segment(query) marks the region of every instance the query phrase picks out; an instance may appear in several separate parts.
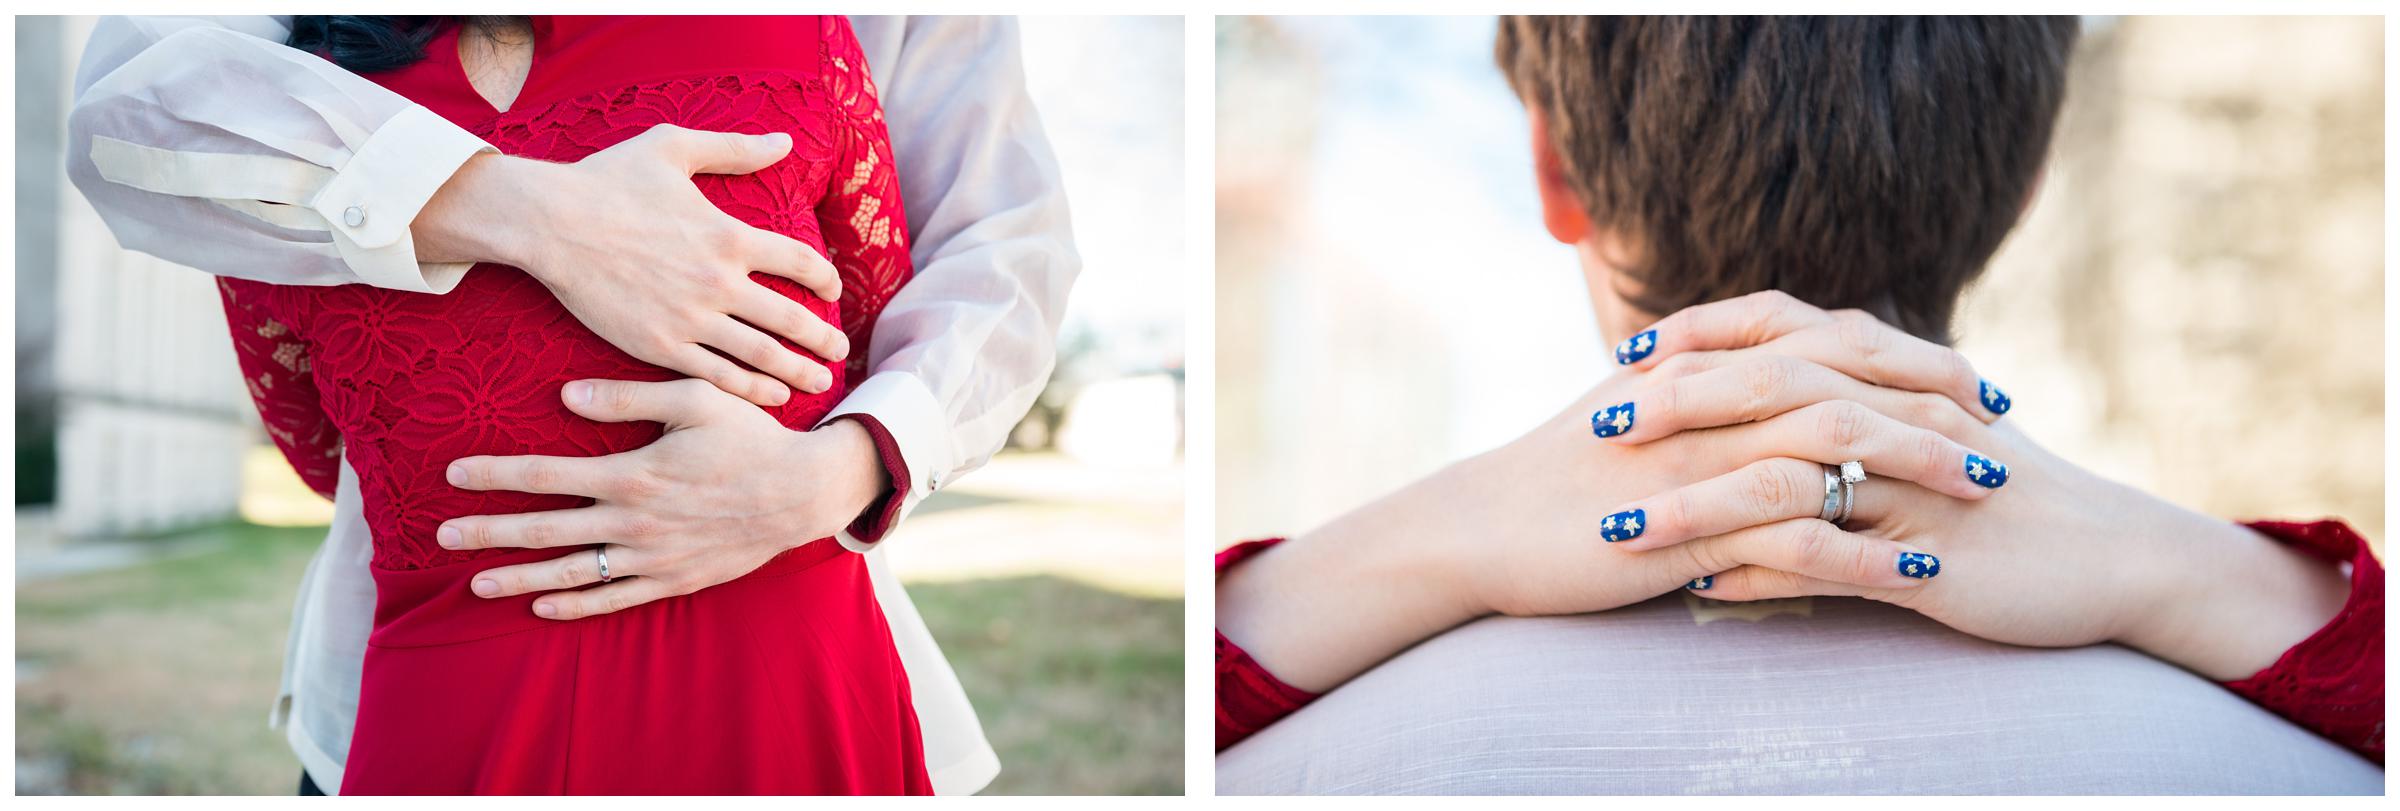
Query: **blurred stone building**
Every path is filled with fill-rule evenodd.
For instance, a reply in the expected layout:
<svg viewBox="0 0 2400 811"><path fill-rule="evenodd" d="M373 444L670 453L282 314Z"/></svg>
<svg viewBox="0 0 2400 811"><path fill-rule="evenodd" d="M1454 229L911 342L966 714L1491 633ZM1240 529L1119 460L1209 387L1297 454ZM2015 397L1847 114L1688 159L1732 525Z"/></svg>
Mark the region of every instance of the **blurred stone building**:
<svg viewBox="0 0 2400 811"><path fill-rule="evenodd" d="M89 17L19 17L16 33L17 131L16 313L18 430L17 467L20 506L48 501L49 522L35 521L23 542L42 543L51 532L64 538L115 537L164 531L232 518L238 509L242 451L255 435L253 412L241 387L211 277L119 248L97 215L65 178L63 144L75 64L92 25Z"/></svg>
<svg viewBox="0 0 2400 811"><path fill-rule="evenodd" d="M2019 400L2009 419L2077 461L2210 514L2237 518L2342 516L2380 544L2384 519L2383 25L2372 17L2139 17L2088 21L2045 189L1965 306L1960 347Z"/></svg>

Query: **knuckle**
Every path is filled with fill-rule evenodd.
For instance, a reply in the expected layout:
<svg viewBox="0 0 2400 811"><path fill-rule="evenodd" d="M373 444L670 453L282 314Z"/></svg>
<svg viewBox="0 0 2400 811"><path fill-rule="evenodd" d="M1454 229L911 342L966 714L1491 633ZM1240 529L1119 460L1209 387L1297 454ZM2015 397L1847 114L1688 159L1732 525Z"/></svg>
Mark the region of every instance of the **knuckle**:
<svg viewBox="0 0 2400 811"><path fill-rule="evenodd" d="M596 571L587 570L587 564L578 560L570 560L551 572L551 587L557 589L564 589L576 587L586 582L597 579ZM583 556L573 555L578 558Z"/></svg>
<svg viewBox="0 0 2400 811"><path fill-rule="evenodd" d="M1697 513L1698 506L1687 489L1681 489L1672 493L1657 509L1657 513L1651 517L1652 529L1669 529L1679 535L1698 530Z"/></svg>
<svg viewBox="0 0 2400 811"><path fill-rule="evenodd" d="M1907 393L1902 396L1900 413L1895 416L1910 424L1945 432L1950 424L1950 414L1958 411L1958 406L1946 396L1924 393Z"/></svg>
<svg viewBox="0 0 2400 811"><path fill-rule="evenodd" d="M1915 445L1914 453L1934 476L1940 476L1949 470L1949 462L1958 456L1951 441L1936 432L1919 430L1913 441Z"/></svg>
<svg viewBox="0 0 2400 811"><path fill-rule="evenodd" d="M1673 355L1654 366L1651 373L1669 379L1689 376L1705 369L1702 357L1705 352L1686 352Z"/></svg>
<svg viewBox="0 0 2400 811"><path fill-rule="evenodd" d="M1887 350L1889 343L1889 332L1878 320L1863 318L1838 319L1834 326L1835 336L1840 345L1850 352L1872 362Z"/></svg>
<svg viewBox="0 0 2400 811"><path fill-rule="evenodd" d="M1799 569L1809 569L1816 568L1828 561L1836 548L1839 531L1832 525L1823 521L1809 520L1798 523L1791 542L1793 557Z"/></svg>
<svg viewBox="0 0 2400 811"><path fill-rule="evenodd" d="M1972 392L1976 390L1979 377L1970 361L1962 354L1954 350L1943 349L1940 353L1940 373L1944 381L1964 391Z"/></svg>
<svg viewBox="0 0 2400 811"><path fill-rule="evenodd" d="M561 474L554 464L541 460L528 460L523 467L522 474L525 484L532 488L546 490L558 485Z"/></svg>
<svg viewBox="0 0 2400 811"><path fill-rule="evenodd" d="M636 392L632 387L607 383L600 383L599 395L596 399L604 401L613 411L621 413L633 410L636 405Z"/></svg>
<svg viewBox="0 0 2400 811"><path fill-rule="evenodd" d="M616 482L615 491L621 500L636 502L646 501L656 497L664 491L664 484L648 472L635 472L623 476ZM626 532L646 538L655 536L658 530L656 518L638 514L627 520Z"/></svg>
<svg viewBox="0 0 2400 811"><path fill-rule="evenodd" d="M1783 465L1769 464L1754 466L1748 471L1740 485L1740 493L1743 500L1761 515L1770 514L1793 502L1801 491L1791 473L1791 468Z"/></svg>
<svg viewBox="0 0 2400 811"><path fill-rule="evenodd" d="M615 613L631 607L635 604L630 597L623 592L606 595L601 601L602 613Z"/></svg>
<svg viewBox="0 0 2400 811"><path fill-rule="evenodd" d="M529 546L540 547L550 546L555 540L558 533L557 527L550 521L536 519L528 522L523 528L524 539Z"/></svg>
<svg viewBox="0 0 2400 811"><path fill-rule="evenodd" d="M1782 393L1791 385L1794 372L1789 364L1775 359L1767 359L1744 364L1739 373L1746 397L1743 413L1745 421L1760 419L1770 415L1769 411Z"/></svg>
<svg viewBox="0 0 2400 811"><path fill-rule="evenodd" d="M1736 564L1722 544L1703 541L1685 543L1665 548L1671 550L1678 572L1700 571L1705 572L1722 572L1733 568Z"/></svg>
<svg viewBox="0 0 2400 811"><path fill-rule="evenodd" d="M1870 435L1874 414L1869 410L1853 401L1833 401L1825 405L1817 421L1817 431L1830 448L1842 454L1848 455L1863 445Z"/></svg>
<svg viewBox="0 0 2400 811"><path fill-rule="evenodd" d="M643 514L637 514L626 519L619 530L629 540L648 540L658 537L661 531L661 527L657 519ZM640 480L647 477L635 477Z"/></svg>

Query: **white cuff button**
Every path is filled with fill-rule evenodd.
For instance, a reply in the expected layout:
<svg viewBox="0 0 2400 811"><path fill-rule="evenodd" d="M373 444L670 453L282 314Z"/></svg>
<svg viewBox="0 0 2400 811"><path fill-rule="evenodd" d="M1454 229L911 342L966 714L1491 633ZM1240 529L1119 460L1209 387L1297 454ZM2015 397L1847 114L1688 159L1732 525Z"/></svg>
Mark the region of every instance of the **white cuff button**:
<svg viewBox="0 0 2400 811"><path fill-rule="evenodd" d="M359 205L355 205L347 208L343 213L343 219L346 225L353 228L362 227L366 219L365 207Z"/></svg>

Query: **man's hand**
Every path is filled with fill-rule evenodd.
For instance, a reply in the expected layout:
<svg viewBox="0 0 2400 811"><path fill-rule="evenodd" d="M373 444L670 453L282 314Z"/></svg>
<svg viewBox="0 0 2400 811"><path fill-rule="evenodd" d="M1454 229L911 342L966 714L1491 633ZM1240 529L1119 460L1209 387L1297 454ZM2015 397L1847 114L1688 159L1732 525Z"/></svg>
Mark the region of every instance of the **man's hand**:
<svg viewBox="0 0 2400 811"><path fill-rule="evenodd" d="M654 600L693 592L744 576L788 548L833 534L850 523L888 488L888 478L866 429L845 419L811 432L792 432L758 409L699 380L665 382L575 381L561 389L569 409L589 419L612 422L657 421L666 424L665 436L638 450L594 458L532 456L463 458L450 465L447 479L458 488L576 495L597 499L593 506L569 510L455 519L444 524L436 536L445 548L546 548L605 543L612 583L542 596L533 607L539 617L567 620L617 611ZM496 568L477 574L471 588L483 598L572 589L599 582L596 554L579 553L544 562Z"/></svg>
<svg viewBox="0 0 2400 811"><path fill-rule="evenodd" d="M837 270L817 250L785 236L750 226L712 205L691 181L694 174L749 174L773 165L790 151L789 134L746 135L660 126L569 165L487 154L469 160L431 199L411 226L422 261L500 261L523 269L546 285L578 320L612 345L639 359L695 377L760 405L779 405L788 399L791 387L813 393L830 389L832 376L824 366L777 343L776 334L837 364L851 352L846 336L800 304L749 279L753 271L790 278L830 301L840 298ZM712 352L712 348L765 373L752 372Z"/></svg>

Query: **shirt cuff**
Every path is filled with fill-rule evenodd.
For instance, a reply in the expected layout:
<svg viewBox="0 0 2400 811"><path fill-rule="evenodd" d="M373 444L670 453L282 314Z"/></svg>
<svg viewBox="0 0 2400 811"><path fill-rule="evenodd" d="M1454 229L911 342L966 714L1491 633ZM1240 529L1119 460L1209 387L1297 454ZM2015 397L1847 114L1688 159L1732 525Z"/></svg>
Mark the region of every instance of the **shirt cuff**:
<svg viewBox="0 0 2400 811"><path fill-rule="evenodd" d="M936 490L945 485L956 465L949 419L930 389L914 375L903 372L882 372L873 375L850 392L818 426L849 415L871 416L868 426L871 436L880 432L889 437L889 451L883 438L876 440L887 470L895 476L893 497L873 511L875 533L862 536L848 528L835 536L847 548L862 552L870 548Z"/></svg>
<svg viewBox="0 0 2400 811"><path fill-rule="evenodd" d="M494 147L420 105L400 112L371 135L308 205L328 222L340 255L363 282L380 288L425 293L446 294L458 284L472 263L418 263L409 227L425 204L468 158L483 152L498 152Z"/></svg>

